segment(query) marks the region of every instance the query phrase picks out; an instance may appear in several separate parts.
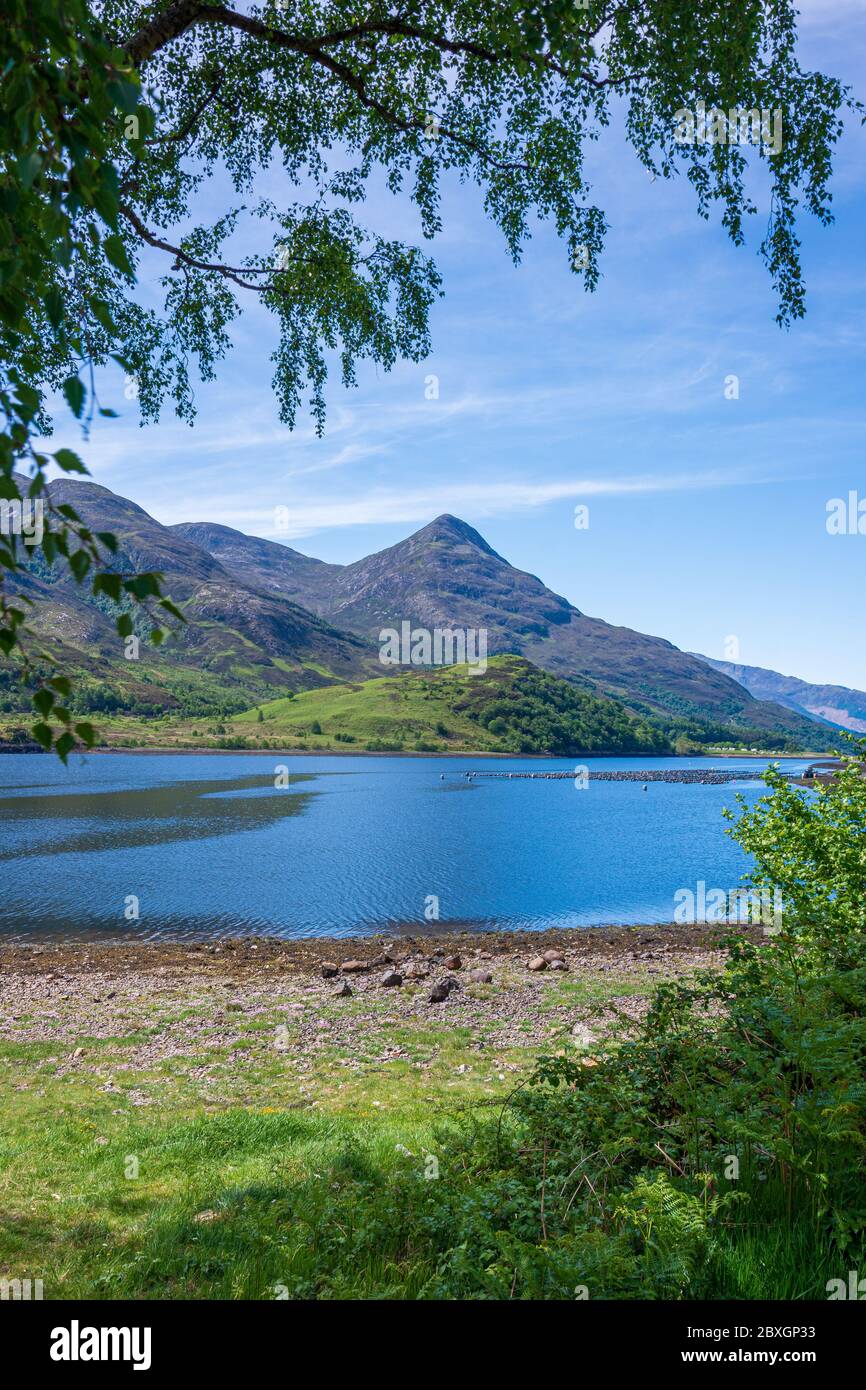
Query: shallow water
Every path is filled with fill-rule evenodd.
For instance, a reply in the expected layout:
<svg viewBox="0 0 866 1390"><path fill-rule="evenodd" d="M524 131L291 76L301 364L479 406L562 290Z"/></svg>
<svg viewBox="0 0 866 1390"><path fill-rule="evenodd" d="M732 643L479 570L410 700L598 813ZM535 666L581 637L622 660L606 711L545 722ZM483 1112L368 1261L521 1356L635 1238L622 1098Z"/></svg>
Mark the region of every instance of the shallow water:
<svg viewBox="0 0 866 1390"><path fill-rule="evenodd" d="M719 786L593 782L593 769L687 767L756 770L754 760L604 758L583 760L590 770L589 785L579 789L572 780L466 780L465 770L573 770L576 760L290 756L270 755L91 755L73 758L66 770L54 758L30 753L0 757L0 931L20 938L63 935L172 937L264 933L287 937L466 928L538 929L671 921L680 888L735 888L748 863L725 832L722 807L734 806L737 790L751 802L765 790L760 782ZM289 786L275 787L276 767L289 767ZM807 766L803 760L785 760L787 770Z"/></svg>

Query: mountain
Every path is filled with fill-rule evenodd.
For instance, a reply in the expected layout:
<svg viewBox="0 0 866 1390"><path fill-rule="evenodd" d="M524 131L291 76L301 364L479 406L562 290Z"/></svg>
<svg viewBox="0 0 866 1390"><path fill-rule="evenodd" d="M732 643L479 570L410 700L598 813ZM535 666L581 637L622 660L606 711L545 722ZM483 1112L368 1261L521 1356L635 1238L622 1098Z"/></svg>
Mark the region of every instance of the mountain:
<svg viewBox="0 0 866 1390"><path fill-rule="evenodd" d="M169 643L159 649L142 642L140 661L124 660L122 642L115 630L116 607L105 598L94 599L86 586L77 586L64 569L48 569L39 555L24 586L38 599L31 625L85 681L85 687L107 686L94 708L208 708L242 709L264 697L375 673L379 670L375 655L358 636L344 632L276 592L227 570L213 555L157 521L137 505L96 484L63 480L50 484L51 502L73 505L90 529L113 532L120 544L113 566L123 572L159 571L164 576L163 590L182 609L187 623L177 626ZM153 623L135 612L136 633L146 640Z"/></svg>
<svg viewBox="0 0 866 1390"><path fill-rule="evenodd" d="M444 514L398 544L346 566L325 566L277 543L248 538L238 532L192 524L171 528L208 549L243 578L267 576L271 586L343 628L377 644L381 628L398 627L403 620L427 629L453 627L486 629L490 653L516 653L547 671L621 700L632 710L647 717L730 732L736 729L751 740L763 732L784 733L807 743L816 735L809 717L784 706L755 699L741 684L666 641L585 615L535 577L510 565L468 523Z"/></svg>
<svg viewBox="0 0 866 1390"><path fill-rule="evenodd" d="M272 590L314 612L323 611L328 607L327 596L342 567L303 555L287 546L248 536L229 527L207 523L180 523L167 529L217 560L227 570L243 575L260 590Z"/></svg>
<svg viewBox="0 0 866 1390"><path fill-rule="evenodd" d="M640 725L642 738L659 729L685 741L761 744L765 748L813 748L817 740L815 719L790 705L757 698L725 672L663 640L589 616L499 555L475 529L452 515L442 515L400 543L348 565L327 564L281 544L202 522L164 527L139 506L94 483L62 480L50 484L52 502L72 504L93 531L113 531L120 544L115 566L123 572L157 570L164 576L164 589L187 618L162 648L142 642L139 660L127 661L114 627L117 610L105 597L94 598L59 568L49 569L37 554L26 583L37 598L34 625L79 679L76 697L80 710L106 714L232 715L305 690L398 675L378 661L382 628L477 629L486 631L489 655L514 655L598 699L613 700ZM0 712L20 709L10 673L0 672ZM132 609L137 634L146 640L151 624L144 614ZM545 687L544 701L571 698Z"/></svg>
<svg viewBox="0 0 866 1390"><path fill-rule="evenodd" d="M831 684L821 685L808 682L795 677L782 675L769 669L726 662L700 656L709 666L736 680L758 699L774 701L809 717L859 733L866 734L866 692Z"/></svg>

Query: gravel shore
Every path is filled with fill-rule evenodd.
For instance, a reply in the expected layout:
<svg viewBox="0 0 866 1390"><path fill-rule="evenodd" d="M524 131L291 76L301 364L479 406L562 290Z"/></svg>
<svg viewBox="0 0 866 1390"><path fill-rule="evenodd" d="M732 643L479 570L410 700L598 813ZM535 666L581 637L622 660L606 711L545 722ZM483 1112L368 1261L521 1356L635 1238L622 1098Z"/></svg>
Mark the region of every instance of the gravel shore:
<svg viewBox="0 0 866 1390"><path fill-rule="evenodd" d="M282 1018L291 1024L293 1047L301 1057L338 1044L350 1056L384 1021L464 1029L501 1047L537 1047L550 1038L552 1022L586 1045L613 1029L620 1031L646 1011L648 995L659 982L720 963L722 932L711 927L652 926L535 933L462 933L434 936L281 940L246 938L207 943L47 944L0 946L0 1037L10 1041L51 1043L63 1068L82 1064L80 1039L136 1038L128 1063L147 1066L169 1057L191 1057L229 1046L254 1019L264 1027ZM431 1003L432 986L447 980L456 982L441 1002ZM545 956L562 958L563 966L528 967Z"/></svg>

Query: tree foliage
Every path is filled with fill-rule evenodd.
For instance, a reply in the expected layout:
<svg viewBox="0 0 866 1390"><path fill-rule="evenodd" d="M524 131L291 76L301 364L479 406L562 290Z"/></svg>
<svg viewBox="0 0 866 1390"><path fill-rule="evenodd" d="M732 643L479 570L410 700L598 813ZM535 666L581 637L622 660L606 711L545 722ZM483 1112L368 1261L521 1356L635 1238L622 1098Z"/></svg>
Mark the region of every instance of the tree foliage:
<svg viewBox="0 0 866 1390"><path fill-rule="evenodd" d="M844 736L854 749L843 758L838 772L814 791L795 786L772 767L766 774L771 793L750 805L740 796L741 815L728 814L734 826L729 833L756 859L749 886L760 895L780 892L789 926L787 930L813 969L816 963L839 970L866 966L866 742Z"/></svg>

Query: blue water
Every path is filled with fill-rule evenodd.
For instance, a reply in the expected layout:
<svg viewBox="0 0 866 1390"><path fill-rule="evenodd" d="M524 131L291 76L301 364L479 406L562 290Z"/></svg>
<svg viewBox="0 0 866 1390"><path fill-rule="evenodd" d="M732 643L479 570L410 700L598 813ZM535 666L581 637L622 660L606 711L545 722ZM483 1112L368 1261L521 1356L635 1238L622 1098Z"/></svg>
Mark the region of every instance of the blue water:
<svg viewBox="0 0 866 1390"><path fill-rule="evenodd" d="M287 937L482 927L537 929L672 921L677 890L698 884L733 889L747 867L746 857L725 833L722 807L734 806L737 790L751 802L765 791L761 782L717 786L596 782L593 769L715 767L755 770L753 760L604 758L583 760L591 771L588 788L566 781L465 779L465 770L573 770L575 761L253 755L94 755L73 758L66 770L53 757L26 754L0 757L0 932L23 938L48 935L169 937L263 933ZM275 787L275 767L289 767L290 786ZM806 766L803 761L785 760L787 770Z"/></svg>

